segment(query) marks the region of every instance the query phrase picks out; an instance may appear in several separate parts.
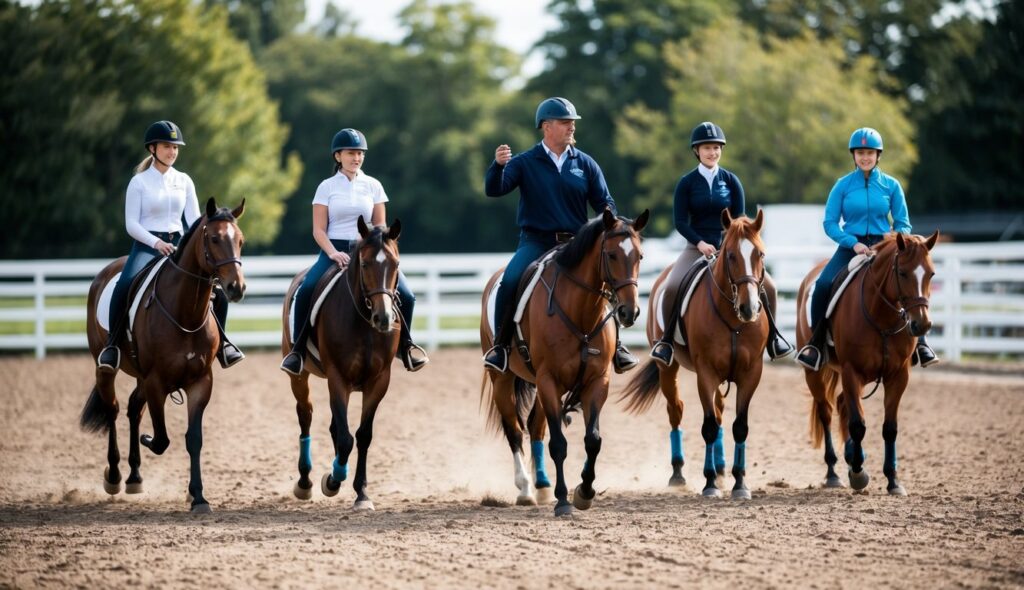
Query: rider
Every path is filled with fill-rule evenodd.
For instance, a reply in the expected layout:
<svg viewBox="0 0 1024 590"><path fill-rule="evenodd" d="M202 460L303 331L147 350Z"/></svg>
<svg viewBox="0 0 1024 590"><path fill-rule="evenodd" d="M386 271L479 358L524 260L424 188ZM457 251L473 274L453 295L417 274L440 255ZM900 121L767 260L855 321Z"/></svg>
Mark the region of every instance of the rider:
<svg viewBox="0 0 1024 590"><path fill-rule="evenodd" d="M598 213L609 207L615 213L616 208L600 167L589 155L574 147L575 121L581 119L572 103L565 98L553 97L542 100L536 111L535 126L543 132L543 140L528 151L513 157L509 145L503 144L497 147L494 160L485 174L485 191L488 197L502 197L518 187L520 192L517 221L521 229L518 248L505 269L496 298L495 315L497 324L494 345L484 355L484 365L502 373L508 369L508 351L513 331L512 320L515 294L522 275L530 264L556 245L562 235L573 236L587 221L587 204ZM617 339L613 361L615 371L621 373L635 367L639 361Z"/></svg>
<svg viewBox="0 0 1024 590"><path fill-rule="evenodd" d="M131 251L114 289L110 304L110 329L106 346L99 354L96 365L105 372L117 372L120 362L120 351L118 345L124 334L129 291L134 278L146 265L159 256L167 256L173 253L183 231L182 214L190 227L201 216L194 184L188 175L173 168L180 146L186 145L180 128L174 122L163 120L149 125L144 136L144 145L149 154L137 167L126 191L125 218L126 229L133 240ZM230 367L245 358L244 354L228 340L224 332L228 306L227 296L218 286L214 291L213 309L220 333L220 348L217 355L223 368Z"/></svg>
<svg viewBox="0 0 1024 590"><path fill-rule="evenodd" d="M361 237L357 228L357 220L361 216L375 226L383 226L386 222L385 203L389 200L381 183L361 170L368 147L364 134L356 129L344 128L334 135L331 145L335 174L319 183L313 201L313 238L322 249L314 265L310 268L296 293L294 316L298 328L291 351L285 357L279 367L284 371L297 376L302 374L306 345L311 327L310 323L311 299L317 283L333 264L343 269L349 264L349 250ZM402 318L398 355L407 370L418 371L430 361L424 350L413 343L410 332L415 302L415 298L403 273L399 269L397 288Z"/></svg>
<svg viewBox="0 0 1024 590"><path fill-rule="evenodd" d="M688 270L699 258L713 256L721 245L722 235L721 211L727 207L734 218L745 214L745 195L739 177L718 165L726 140L723 130L713 122L703 122L692 130L691 147L699 165L680 179L676 187L674 197L675 228L686 239L687 244L675 262L672 270L665 282L665 329L661 339L653 345L650 356L667 367L673 360L673 339L679 314L676 300L680 284ZM767 350L771 360L782 358L792 353L793 349L780 335L774 321L777 302L777 291L769 274L765 271L762 297L767 299L768 317L770 329Z"/></svg>
<svg viewBox="0 0 1024 590"><path fill-rule="evenodd" d="M822 353L827 331L825 319L832 282L836 275L856 254L869 254L872 246L881 241L890 230L889 217L891 213L893 231L909 234L911 229L904 192L898 180L880 171L877 167L883 151L883 137L874 129L866 127L854 130L849 141L849 150L852 154L856 169L837 180L827 199L823 224L826 234L840 245L815 282L811 303L812 335L808 344L801 349L796 359L799 364L811 370L819 370L823 357ZM940 361L922 335L918 340L915 355L924 368Z"/></svg>

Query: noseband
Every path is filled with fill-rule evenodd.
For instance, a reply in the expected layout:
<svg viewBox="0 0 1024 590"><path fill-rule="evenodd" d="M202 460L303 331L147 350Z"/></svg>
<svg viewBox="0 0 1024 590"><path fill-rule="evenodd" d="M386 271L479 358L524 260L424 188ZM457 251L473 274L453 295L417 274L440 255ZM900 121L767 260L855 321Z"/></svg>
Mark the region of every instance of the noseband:
<svg viewBox="0 0 1024 590"><path fill-rule="evenodd" d="M724 263L728 282L732 295L731 297L719 286L714 276L713 268L711 274L711 281L724 299L731 303L735 313L739 316L739 299L738 294L739 286L746 284L750 284L754 285L759 293L763 288L765 270L763 264L760 277L752 275L741 275L738 279L733 277L727 256L730 250L723 248L722 252L726 259ZM715 265L722 256L716 256L711 263Z"/></svg>
<svg viewBox="0 0 1024 590"><path fill-rule="evenodd" d="M367 288L361 262L358 255L360 247L356 252L357 271L360 291L363 299L363 304L367 310L372 310L372 296L382 294L391 298L393 307L400 305L400 301L397 295L397 289L392 290L388 289L383 285L379 288L371 290ZM370 317L360 306L356 305L356 299L350 282L347 279L345 282L348 288L351 299L355 308L362 319L372 326L372 321ZM386 283L387 276L384 272L384 283ZM384 248L382 237L382 242L381 249ZM401 317L400 312L397 316Z"/></svg>

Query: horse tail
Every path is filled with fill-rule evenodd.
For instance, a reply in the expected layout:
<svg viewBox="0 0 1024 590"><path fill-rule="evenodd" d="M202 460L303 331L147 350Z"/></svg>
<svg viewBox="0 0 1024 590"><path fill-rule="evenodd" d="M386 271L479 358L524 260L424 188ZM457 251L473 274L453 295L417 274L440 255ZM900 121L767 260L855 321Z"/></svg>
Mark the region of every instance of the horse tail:
<svg viewBox="0 0 1024 590"><path fill-rule="evenodd" d="M80 426L84 431L96 433L102 432L104 433L108 432L117 414L117 406L105 400L98 387L94 385L90 395L82 411L80 419Z"/></svg>
<svg viewBox="0 0 1024 590"><path fill-rule="evenodd" d="M651 407L656 399L660 389L659 369L653 360L648 360L641 369L630 381L620 395L619 402L626 402L626 409L628 413L637 414L645 412Z"/></svg>
<svg viewBox="0 0 1024 590"><path fill-rule="evenodd" d="M836 404L836 393L839 380L839 373L823 367L822 381L824 386L823 393L820 402L818 397L812 396L812 405L809 417L809 422L813 448L820 448L823 443L825 431L822 421L822 416L831 416ZM843 413L842 406L839 413Z"/></svg>
<svg viewBox="0 0 1024 590"><path fill-rule="evenodd" d="M487 428L497 434L502 432L502 419L496 403L494 399L494 384L485 370L482 377L480 402L481 408L486 402L487 408L487 418L486 422Z"/></svg>

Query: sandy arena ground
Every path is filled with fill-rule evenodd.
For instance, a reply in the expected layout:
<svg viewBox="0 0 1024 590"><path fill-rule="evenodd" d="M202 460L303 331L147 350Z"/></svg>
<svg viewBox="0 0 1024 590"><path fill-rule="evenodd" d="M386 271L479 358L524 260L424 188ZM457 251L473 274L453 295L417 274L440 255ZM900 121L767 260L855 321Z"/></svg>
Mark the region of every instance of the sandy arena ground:
<svg viewBox="0 0 1024 590"><path fill-rule="evenodd" d="M668 425L662 403L641 417L626 415L618 403L610 403L602 417L603 448L597 467L598 496L592 509L561 520L553 517L552 507L483 506L484 496L511 503L515 497L512 460L505 441L488 432L479 405L480 353L472 349L436 351L425 371L409 375L397 363L391 389L379 411L369 461L370 494L378 511L355 514L350 480L339 496L302 502L291 495L298 455L298 428L287 377L277 370L279 356L257 352L231 371L216 369L214 397L206 414L203 460L205 492L214 509L212 515L192 516L185 501L189 459L184 447L185 408L168 404L168 429L173 445L159 458L143 448L144 495L108 497L101 488L107 439L81 432L76 421L92 383L92 361L85 355L54 356L43 361L13 357L0 358L3 407L0 418L0 587L369 587L549 588L698 587L732 588L1021 587L1024 581L1024 380L1019 376L916 369L901 409L899 464L909 498L889 498L882 473L881 394L866 401L868 470L873 480L864 494L818 488L826 473L821 451L809 448L807 428L808 393L794 365L767 368L751 409L747 480L755 496L748 502L702 498L700 411L690 373L683 380L687 491L670 490ZM332 461L325 383L314 380L313 478L316 482ZM575 488L583 462L582 425L579 419L569 429L568 485ZM127 420L122 412L118 422L123 472L127 474ZM123 409L131 386L122 376L118 389ZM621 390L626 378L615 376L612 392ZM730 398L727 425L735 415ZM725 448L731 464L731 434ZM152 432L146 415L142 432Z"/></svg>

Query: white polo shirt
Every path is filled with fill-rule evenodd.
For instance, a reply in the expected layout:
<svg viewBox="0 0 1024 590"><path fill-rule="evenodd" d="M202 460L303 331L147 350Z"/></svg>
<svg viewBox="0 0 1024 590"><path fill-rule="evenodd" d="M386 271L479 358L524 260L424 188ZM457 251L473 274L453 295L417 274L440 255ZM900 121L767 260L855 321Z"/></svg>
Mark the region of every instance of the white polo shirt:
<svg viewBox="0 0 1024 590"><path fill-rule="evenodd" d="M376 179L364 173L360 170L351 182L340 170L333 176L322 181L316 191L313 201L313 205L324 205L328 207L328 221L327 234L329 239L352 240L361 240L357 224L357 218L361 215L368 226L372 224L372 212L375 204L387 202L388 198L381 183Z"/></svg>
<svg viewBox="0 0 1024 590"><path fill-rule="evenodd" d="M146 170L137 174L132 178L126 191L125 210L126 229L132 238L152 248L160 240L149 232L184 232L181 220L183 212L189 227L201 216L194 184L189 176L171 167L166 173L162 173L153 165Z"/></svg>

